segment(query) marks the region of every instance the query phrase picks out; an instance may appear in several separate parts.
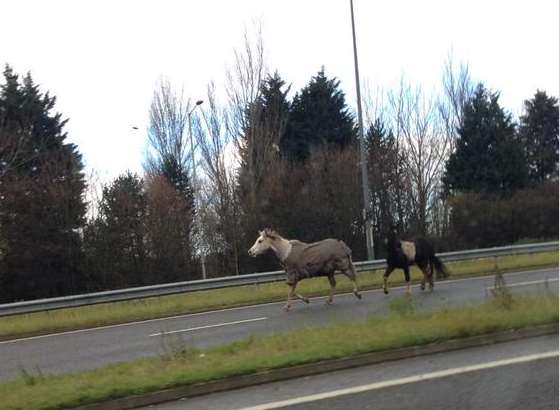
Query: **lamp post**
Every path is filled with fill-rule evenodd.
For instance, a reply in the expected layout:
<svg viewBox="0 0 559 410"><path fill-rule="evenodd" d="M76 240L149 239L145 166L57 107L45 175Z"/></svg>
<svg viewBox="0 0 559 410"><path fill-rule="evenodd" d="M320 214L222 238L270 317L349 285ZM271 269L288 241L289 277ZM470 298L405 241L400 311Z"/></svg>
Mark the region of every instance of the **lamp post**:
<svg viewBox="0 0 559 410"><path fill-rule="evenodd" d="M203 103L203 100L197 100L195 105L188 113L188 117L189 133L191 149L192 171L192 182L194 202L196 206L197 190L195 186L197 180L196 171L196 167L194 147L193 140L191 122L191 115L197 107ZM205 258L204 252L202 252L201 257L201 261L202 273L203 279L206 279ZM199 223L198 213L196 213L195 220L195 225L199 228Z"/></svg>
<svg viewBox="0 0 559 410"><path fill-rule="evenodd" d="M351 19L354 57L354 62L356 82L357 112L358 110L358 124L360 144L360 160L362 181L363 201L363 217L365 224L365 228L367 247L367 256L368 260L374 260L375 257L374 252L373 229L372 218L372 207L368 181L367 158L365 151L365 142L364 137L362 113L358 64L355 28L353 6L353 0L350 0Z"/></svg>

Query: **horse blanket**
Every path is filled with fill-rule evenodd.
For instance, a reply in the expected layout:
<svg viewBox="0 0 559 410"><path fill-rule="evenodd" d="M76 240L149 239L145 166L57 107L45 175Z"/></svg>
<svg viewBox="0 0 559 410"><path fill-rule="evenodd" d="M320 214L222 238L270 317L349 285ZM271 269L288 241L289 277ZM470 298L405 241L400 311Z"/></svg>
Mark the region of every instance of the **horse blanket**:
<svg viewBox="0 0 559 410"><path fill-rule="evenodd" d="M292 248L288 256L283 262L287 277L287 285L294 285L301 279L320 276L332 276L336 270L347 269L350 263L351 250L343 241L335 239L326 239L312 243L306 243L295 240L290 241Z"/></svg>

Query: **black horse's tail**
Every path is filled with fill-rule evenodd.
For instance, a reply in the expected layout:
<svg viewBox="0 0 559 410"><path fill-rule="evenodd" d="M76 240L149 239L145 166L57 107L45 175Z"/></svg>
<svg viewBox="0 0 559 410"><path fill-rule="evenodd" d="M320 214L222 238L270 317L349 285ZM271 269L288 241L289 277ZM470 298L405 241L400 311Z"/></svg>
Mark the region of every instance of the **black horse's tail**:
<svg viewBox="0 0 559 410"><path fill-rule="evenodd" d="M448 278L450 274L448 270L444 264L437 256L433 255L430 260L431 265L431 269L433 272L433 265L437 273L437 277L438 279L443 278Z"/></svg>

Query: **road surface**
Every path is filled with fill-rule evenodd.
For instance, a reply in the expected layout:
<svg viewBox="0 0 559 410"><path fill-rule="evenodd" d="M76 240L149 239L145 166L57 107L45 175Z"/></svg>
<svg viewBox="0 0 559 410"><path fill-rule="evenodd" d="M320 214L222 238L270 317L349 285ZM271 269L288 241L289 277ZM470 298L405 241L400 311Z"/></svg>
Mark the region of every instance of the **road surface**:
<svg viewBox="0 0 559 410"><path fill-rule="evenodd" d="M257 386L150 406L143 410L263 410L278 409L301 410L366 410L413 410L460 410L467 409L516 410L559 409L559 335L552 335L506 343L412 358Z"/></svg>
<svg viewBox="0 0 559 410"><path fill-rule="evenodd" d="M387 313L390 299L403 296L404 288L393 288L389 296L385 296L380 289L363 292L363 298L360 302L351 295L338 295L333 306L324 306L324 298L314 298L309 306L298 301L289 314L282 310L283 302L266 304L124 324L0 342L0 380L20 375L22 367L32 371L39 367L43 373L52 374L94 368L113 363L162 354L171 350L186 347L202 347L225 343L252 335L264 335L309 326L323 325L335 321L363 319L371 316ZM493 276L476 278L468 278L438 282L433 293L421 292L417 286L413 288L417 309L431 309L437 307L481 302L487 299L486 288L493 285ZM507 283L515 290L524 291L543 288L542 282L547 279L551 287L559 290L559 268L526 272L518 272L505 275Z"/></svg>

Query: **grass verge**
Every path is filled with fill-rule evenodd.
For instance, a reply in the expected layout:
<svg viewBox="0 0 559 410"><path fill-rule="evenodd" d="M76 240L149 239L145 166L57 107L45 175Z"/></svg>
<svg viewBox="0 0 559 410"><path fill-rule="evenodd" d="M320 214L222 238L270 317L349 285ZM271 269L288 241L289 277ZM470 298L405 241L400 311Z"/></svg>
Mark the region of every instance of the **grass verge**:
<svg viewBox="0 0 559 410"><path fill-rule="evenodd" d="M198 292L137 300L96 305L42 312L0 318L0 340L70 330L122 323L188 313L284 300L286 296L287 289L284 283L265 284ZM530 255L510 256L459 262L448 264L453 278L490 274L497 270L506 271L559 265L559 252L548 252ZM326 295L329 289L328 282L322 278L302 281L298 288L301 293L310 296ZM382 272L376 271L369 273L362 273L357 276L361 290L380 287L382 280ZM337 292L349 292L352 287L350 282L344 277L339 276ZM391 276L392 284L400 283L403 278L401 271L396 271ZM413 280L418 280L422 277L417 269L412 269Z"/></svg>
<svg viewBox="0 0 559 410"><path fill-rule="evenodd" d="M559 321L559 298L549 295L536 298L517 298L501 303L500 297L483 305L440 310L427 313L416 313L412 303L406 299L395 299L390 305L392 313L389 317L369 319L365 321L340 323L263 337L253 337L223 346L203 350L183 348L158 357L110 366L95 370L59 376L50 376L37 372L27 372L17 379L0 384L1 407L10 410L22 409L29 410L63 409L108 399L143 393L183 385L272 369L371 352L412 346L554 322Z"/></svg>

